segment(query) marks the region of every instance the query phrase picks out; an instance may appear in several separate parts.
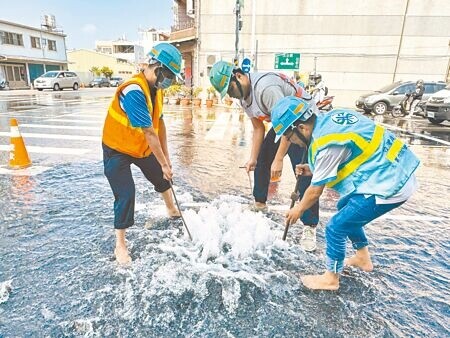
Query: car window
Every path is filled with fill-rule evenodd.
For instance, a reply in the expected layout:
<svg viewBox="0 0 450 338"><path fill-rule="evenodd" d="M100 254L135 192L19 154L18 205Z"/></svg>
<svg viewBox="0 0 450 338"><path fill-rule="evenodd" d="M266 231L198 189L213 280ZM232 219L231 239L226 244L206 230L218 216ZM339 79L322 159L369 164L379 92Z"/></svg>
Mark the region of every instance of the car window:
<svg viewBox="0 0 450 338"><path fill-rule="evenodd" d="M398 87L395 91L399 93L400 94L404 94L412 92L415 90L415 86L412 84L406 84Z"/></svg>
<svg viewBox="0 0 450 338"><path fill-rule="evenodd" d="M398 86L399 83L397 82L395 83L393 83L385 86L378 90L378 92L384 93L388 92Z"/></svg>
<svg viewBox="0 0 450 338"><path fill-rule="evenodd" d="M434 93L440 90L444 89L445 85L445 83L425 83L425 88L424 92L429 94L430 93Z"/></svg>
<svg viewBox="0 0 450 338"><path fill-rule="evenodd" d="M442 90L442 89L446 88L446 84L444 83L437 83L436 86L436 88L437 86L436 91ZM449 87L448 85L447 87Z"/></svg>
<svg viewBox="0 0 450 338"><path fill-rule="evenodd" d="M424 84L424 93L434 93L438 87L436 86L438 85L432 84Z"/></svg>
<svg viewBox="0 0 450 338"><path fill-rule="evenodd" d="M57 77L60 78L64 77L64 73L59 73Z"/></svg>
<svg viewBox="0 0 450 338"><path fill-rule="evenodd" d="M52 72L48 72L42 75L41 77L52 78L56 77L58 74L58 72L56 72L50 71Z"/></svg>
<svg viewBox="0 0 450 338"><path fill-rule="evenodd" d="M65 74L65 77L72 77L71 73L67 72L63 73Z"/></svg>

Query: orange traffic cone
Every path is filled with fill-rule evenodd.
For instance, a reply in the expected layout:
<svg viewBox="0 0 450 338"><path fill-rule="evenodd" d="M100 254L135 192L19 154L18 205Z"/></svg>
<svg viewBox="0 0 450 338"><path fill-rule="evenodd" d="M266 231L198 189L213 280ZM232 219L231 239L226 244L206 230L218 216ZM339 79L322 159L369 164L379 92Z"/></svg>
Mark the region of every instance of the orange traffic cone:
<svg viewBox="0 0 450 338"><path fill-rule="evenodd" d="M14 117L10 121L10 126L11 130L10 137L10 143L11 151L10 149L9 167L13 169L20 169L25 168L31 166L31 161L29 157L22 137L19 130L17 121Z"/></svg>

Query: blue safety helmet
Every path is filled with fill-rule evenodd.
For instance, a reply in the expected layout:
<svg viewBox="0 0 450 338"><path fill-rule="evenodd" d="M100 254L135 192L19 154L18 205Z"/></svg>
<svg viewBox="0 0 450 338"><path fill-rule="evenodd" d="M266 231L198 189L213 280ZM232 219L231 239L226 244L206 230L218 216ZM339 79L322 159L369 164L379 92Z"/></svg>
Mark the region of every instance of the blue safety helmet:
<svg viewBox="0 0 450 338"><path fill-rule="evenodd" d="M228 90L231 79L233 75L233 71L235 67L232 63L224 61L217 61L212 67L210 73L210 81L212 85L220 94L222 99L226 95Z"/></svg>
<svg viewBox="0 0 450 338"><path fill-rule="evenodd" d="M276 143L280 139L285 131L293 125L296 120L301 119L301 121L306 121L316 112L314 100L308 102L307 100L293 96L288 96L279 100L275 105L272 110L271 119L274 130L276 134L275 141Z"/></svg>
<svg viewBox="0 0 450 338"><path fill-rule="evenodd" d="M151 50L147 55L150 59L157 60L165 66L171 71L180 79L182 79L180 73L182 61L182 57L180 51L175 47L169 43L163 42L154 46Z"/></svg>

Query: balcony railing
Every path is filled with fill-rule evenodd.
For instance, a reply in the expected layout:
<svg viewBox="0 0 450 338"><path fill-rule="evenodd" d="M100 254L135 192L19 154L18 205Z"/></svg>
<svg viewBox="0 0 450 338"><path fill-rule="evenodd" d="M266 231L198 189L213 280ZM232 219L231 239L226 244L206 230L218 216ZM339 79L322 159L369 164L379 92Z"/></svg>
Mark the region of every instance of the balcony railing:
<svg viewBox="0 0 450 338"><path fill-rule="evenodd" d="M170 41L195 39L196 37L196 31L195 26L193 22L187 22L182 24L174 26L171 27Z"/></svg>
<svg viewBox="0 0 450 338"><path fill-rule="evenodd" d="M192 21L188 21L177 24L178 25L171 26L171 32L175 32L192 28L194 28L194 24L193 19Z"/></svg>

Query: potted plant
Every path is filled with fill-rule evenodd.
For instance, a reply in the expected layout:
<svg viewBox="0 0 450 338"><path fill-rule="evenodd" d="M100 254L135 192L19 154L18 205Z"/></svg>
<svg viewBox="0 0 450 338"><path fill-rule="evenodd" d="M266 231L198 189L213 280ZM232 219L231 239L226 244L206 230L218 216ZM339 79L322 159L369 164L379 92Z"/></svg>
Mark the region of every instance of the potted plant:
<svg viewBox="0 0 450 338"><path fill-rule="evenodd" d="M231 106L233 102L233 101L229 96L228 94L227 94L224 99L224 101L226 105Z"/></svg>
<svg viewBox="0 0 450 338"><path fill-rule="evenodd" d="M208 97L206 100L206 105L208 108L212 107L213 103L214 103L214 99L218 99L216 97L216 91L214 87L212 86L207 89ZM217 105L217 102L216 103Z"/></svg>
<svg viewBox="0 0 450 338"><path fill-rule="evenodd" d="M193 105L198 107L201 106L201 98L199 98L199 96L203 89L201 88L203 87L194 87L192 94L193 100L192 99Z"/></svg>
<svg viewBox="0 0 450 338"><path fill-rule="evenodd" d="M182 85L180 90L181 94L181 100L180 104L183 106L186 106L190 104L191 92L191 87L183 86Z"/></svg>
<svg viewBox="0 0 450 338"><path fill-rule="evenodd" d="M174 84L172 85L164 91L165 96L169 97L168 98L168 103L171 104L179 104L179 100L178 96L181 89L181 85L177 84Z"/></svg>

